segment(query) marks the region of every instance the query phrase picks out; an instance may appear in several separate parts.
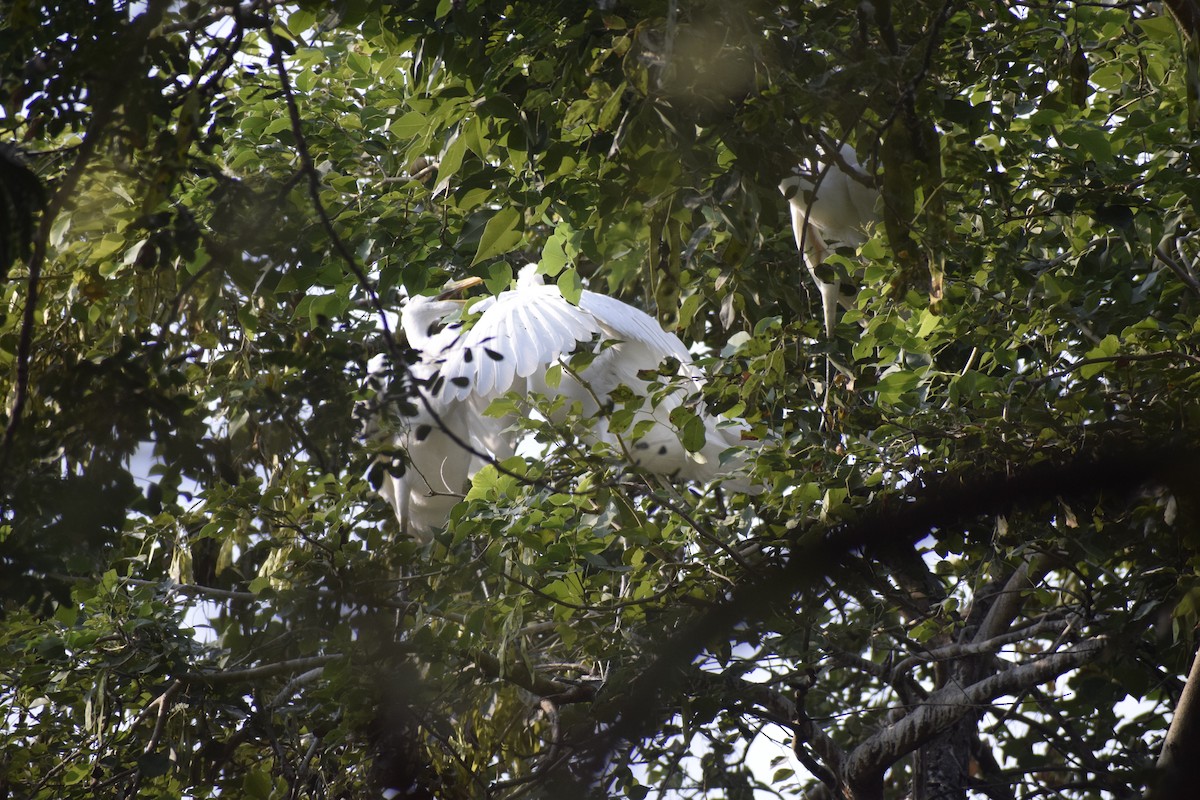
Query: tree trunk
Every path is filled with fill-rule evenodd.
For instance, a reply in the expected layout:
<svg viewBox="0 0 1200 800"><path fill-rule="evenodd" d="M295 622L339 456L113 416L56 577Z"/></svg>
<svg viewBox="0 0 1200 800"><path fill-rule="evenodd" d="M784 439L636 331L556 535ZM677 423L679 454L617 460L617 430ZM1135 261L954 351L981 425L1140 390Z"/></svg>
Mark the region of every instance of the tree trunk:
<svg viewBox="0 0 1200 800"><path fill-rule="evenodd" d="M936 736L917 750L914 761L913 800L961 800L965 798L969 775L970 749L977 721L975 715L970 715Z"/></svg>

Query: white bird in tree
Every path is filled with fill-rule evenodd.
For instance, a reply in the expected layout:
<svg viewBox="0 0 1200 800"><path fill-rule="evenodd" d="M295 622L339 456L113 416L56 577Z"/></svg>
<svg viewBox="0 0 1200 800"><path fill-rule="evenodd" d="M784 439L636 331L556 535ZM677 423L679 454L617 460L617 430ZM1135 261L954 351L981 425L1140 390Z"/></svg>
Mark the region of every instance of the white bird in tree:
<svg viewBox="0 0 1200 800"><path fill-rule="evenodd" d="M780 189L788 199L795 239L804 261L821 295L824 326L827 337L832 338L837 318L837 305L848 306L850 296L842 291L846 282L835 270L821 267L829 253L839 247L859 247L867 241L869 229L880 220L877 210L880 192L868 183L872 177L863 170L852 147L844 143L840 149L840 160L836 159L829 164L814 162L812 170L800 168L797 173L781 182ZM857 179L847 169L859 174Z"/></svg>
<svg viewBox="0 0 1200 800"><path fill-rule="evenodd" d="M448 297L482 281L474 277L461 281L437 297L412 297L401 311L400 325L419 360L409 368L422 396L415 398L416 414L400 416L394 427L395 446L407 453L405 471L383 475L379 491L391 503L403 529L425 539L445 523L473 474L490 459L502 460L514 453L521 434L512 429L514 418L488 416L484 412L494 400L511 392L522 398L564 399L550 421L561 422L574 404L583 419L595 420L589 433L594 441L609 443L633 465L650 472L700 482L733 475L729 488L750 489L744 478L735 477L746 465L745 453L738 451L745 422L718 419L705 411L697 395L705 380L681 340L640 310L615 299L584 290L577 305L568 302L556 285L546 285L532 263L521 270L515 287L480 302L462 319L464 301ZM609 429L613 393L623 385L643 400L623 434ZM694 414L683 414L685 432L671 422L671 412L687 404ZM584 351L592 356L572 370L572 355ZM563 366L550 380L546 375L554 364ZM695 440L699 425L703 430L703 444ZM667 387L657 392L651 383Z"/></svg>

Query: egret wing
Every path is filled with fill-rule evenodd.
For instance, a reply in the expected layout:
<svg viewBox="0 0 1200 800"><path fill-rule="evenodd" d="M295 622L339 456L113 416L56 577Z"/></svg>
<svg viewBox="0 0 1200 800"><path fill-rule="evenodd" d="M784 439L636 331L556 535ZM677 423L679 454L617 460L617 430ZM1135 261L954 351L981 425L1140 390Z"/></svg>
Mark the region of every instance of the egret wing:
<svg viewBox="0 0 1200 800"><path fill-rule="evenodd" d="M580 308L588 312L606 329L605 333L617 339L641 344L653 352L661 352L659 362L668 357L674 357L684 365L691 365L691 357L687 349L677 336L664 330L656 320L644 312L616 299L586 290L581 296Z"/></svg>
<svg viewBox="0 0 1200 800"><path fill-rule="evenodd" d="M602 331L591 314L567 302L554 286L523 286L503 293L486 305L474 325L443 358L441 369L443 400L463 400L470 396L496 397L512 389L516 380L544 370L558 359L574 350L579 342L588 341Z"/></svg>

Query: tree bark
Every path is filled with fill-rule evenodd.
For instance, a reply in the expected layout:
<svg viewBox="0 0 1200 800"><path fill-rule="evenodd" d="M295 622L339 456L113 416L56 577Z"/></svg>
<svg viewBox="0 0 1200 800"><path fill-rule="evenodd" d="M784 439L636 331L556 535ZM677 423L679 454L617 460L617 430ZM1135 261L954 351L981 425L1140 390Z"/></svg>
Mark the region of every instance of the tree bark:
<svg viewBox="0 0 1200 800"><path fill-rule="evenodd" d="M926 743L915 752L912 800L960 800L966 797L966 788L968 783L971 741L977 725L978 715L969 715Z"/></svg>
<svg viewBox="0 0 1200 800"><path fill-rule="evenodd" d="M1164 4L1176 19L1184 35L1191 39L1200 36L1200 4L1194 0L1165 0Z"/></svg>
<svg viewBox="0 0 1200 800"><path fill-rule="evenodd" d="M1194 656L1189 675L1175 710L1175 714L1169 727L1157 765L1158 773L1147 794L1148 800L1189 800L1196 797L1196 771L1200 761L1200 653Z"/></svg>

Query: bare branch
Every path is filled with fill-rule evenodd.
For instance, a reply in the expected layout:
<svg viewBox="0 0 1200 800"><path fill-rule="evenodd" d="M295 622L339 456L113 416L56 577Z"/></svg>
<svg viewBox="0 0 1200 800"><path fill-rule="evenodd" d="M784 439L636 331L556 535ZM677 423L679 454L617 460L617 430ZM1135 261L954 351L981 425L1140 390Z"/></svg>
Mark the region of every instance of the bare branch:
<svg viewBox="0 0 1200 800"><path fill-rule="evenodd" d="M291 679L271 700L271 706L275 707L280 705L292 696L299 687L318 679L324 674L324 666L317 666Z"/></svg>
<svg viewBox="0 0 1200 800"><path fill-rule="evenodd" d="M1188 678L1175 709L1174 715L1166 735L1157 765L1158 775L1146 796L1151 800L1184 800L1195 796L1195 766L1200 763L1200 653L1193 657Z"/></svg>
<svg viewBox="0 0 1200 800"><path fill-rule="evenodd" d="M341 654L324 655L298 658L241 669L191 672L181 676L180 680L188 683L221 684L256 680L260 678L276 676L324 665L343 658Z"/></svg>
<svg viewBox="0 0 1200 800"><path fill-rule="evenodd" d="M925 703L895 724L866 740L850 753L846 766L846 776L851 783L866 783L926 741L1002 695L1017 693L1083 665L1099 656L1107 645L1107 637L1099 636L1079 643L1067 650L1050 655L989 677L965 687L952 683L933 693Z"/></svg>
<svg viewBox="0 0 1200 800"><path fill-rule="evenodd" d="M909 656L897 663L891 671L892 681L912 670L918 664L939 661L955 660L972 656L995 652L1006 645L1044 635L1060 634L1071 624L1065 620L1046 620L1032 625L1024 626L986 640L952 644Z"/></svg>
<svg viewBox="0 0 1200 800"><path fill-rule="evenodd" d="M171 708L170 701L172 697L183 684L182 680L176 679L160 695L148 704L137 716L130 727L135 726L148 717L151 712L156 712L156 720L152 735L143 749L143 753L147 754L153 751L161 738L166 719Z"/></svg>
<svg viewBox="0 0 1200 800"><path fill-rule="evenodd" d="M974 637L974 642L984 642L999 636L1001 631L1009 629L1013 621L1019 613L1027 590L1033 588L1036 584L1037 578L1044 570L1047 559L1043 556L1034 555L1026 559L1013 573L1003 587L997 594Z"/></svg>

